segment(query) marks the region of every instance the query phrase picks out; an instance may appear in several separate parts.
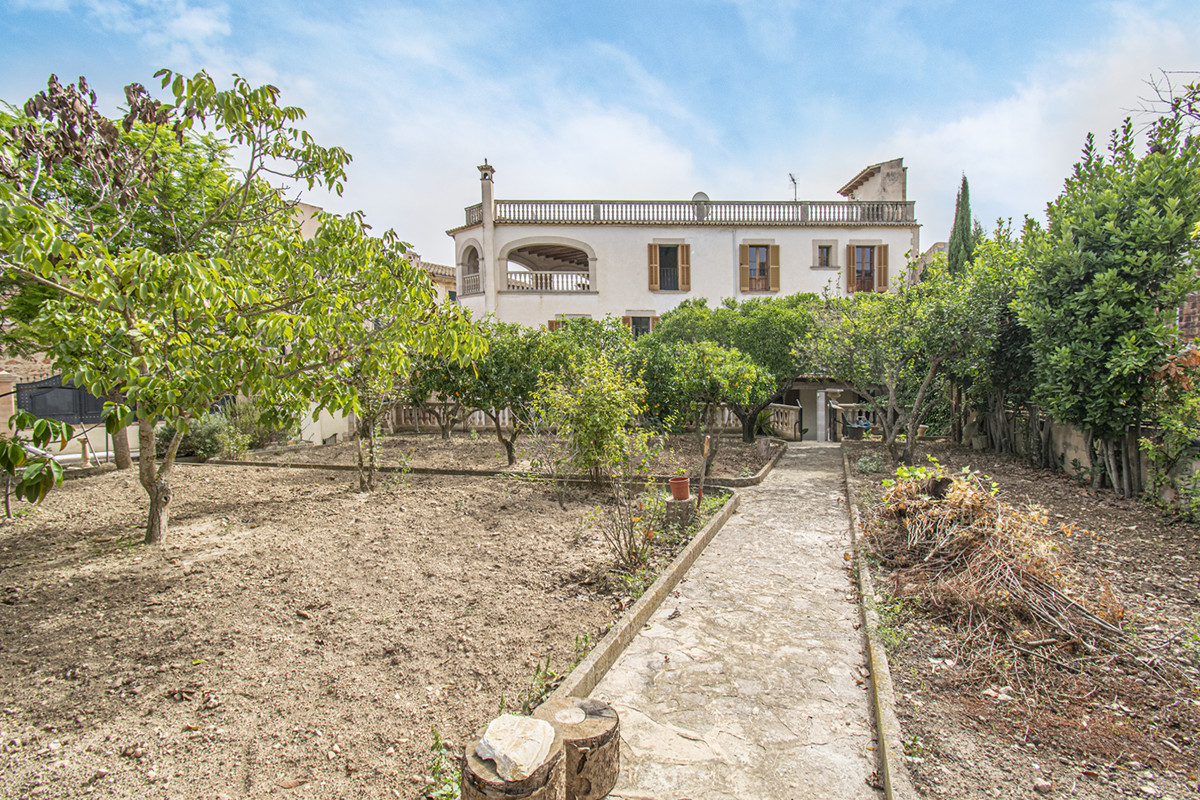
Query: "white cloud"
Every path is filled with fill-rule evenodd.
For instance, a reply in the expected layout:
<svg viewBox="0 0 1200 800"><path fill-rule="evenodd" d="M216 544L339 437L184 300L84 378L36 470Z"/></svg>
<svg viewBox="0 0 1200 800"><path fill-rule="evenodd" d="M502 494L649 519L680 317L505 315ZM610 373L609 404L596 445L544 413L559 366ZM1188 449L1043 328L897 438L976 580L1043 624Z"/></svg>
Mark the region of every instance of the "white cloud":
<svg viewBox="0 0 1200 800"><path fill-rule="evenodd" d="M1006 98L972 109L951 120L938 121L937 109L926 110L888 138L889 149L905 156L910 169L909 194L918 200L918 217L925 225L922 236L923 246L948 238L960 174L965 172L970 181L973 212L988 228L997 217L1041 216L1047 202L1057 196L1073 164L1077 161L1088 132L1093 132L1101 144L1124 117L1135 113L1148 91L1145 81L1161 68L1194 68L1200 27L1195 19L1169 21L1153 18L1131 6L1115 6L1111 35L1086 49L1054 54L1032 69Z"/></svg>

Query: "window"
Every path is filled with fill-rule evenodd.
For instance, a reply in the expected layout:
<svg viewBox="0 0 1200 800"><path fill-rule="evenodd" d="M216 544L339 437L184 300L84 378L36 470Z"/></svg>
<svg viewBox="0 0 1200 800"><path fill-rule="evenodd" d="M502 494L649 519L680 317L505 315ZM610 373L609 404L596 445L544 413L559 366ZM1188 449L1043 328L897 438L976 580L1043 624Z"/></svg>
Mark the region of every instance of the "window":
<svg viewBox="0 0 1200 800"><path fill-rule="evenodd" d="M817 267L827 268L831 266L832 248L830 245L818 245L817 250Z"/></svg>
<svg viewBox="0 0 1200 800"><path fill-rule="evenodd" d="M846 283L848 294L858 291L875 292L884 292L888 290L888 245L871 245L851 244L846 247Z"/></svg>
<svg viewBox="0 0 1200 800"><path fill-rule="evenodd" d="M752 245L748 247L750 291L769 291L768 258L769 246L761 245Z"/></svg>
<svg viewBox="0 0 1200 800"><path fill-rule="evenodd" d="M623 322L631 331L634 338L636 339L642 335L650 333L658 322L659 317L646 315L645 316L631 315L623 317Z"/></svg>
<svg viewBox="0 0 1200 800"><path fill-rule="evenodd" d="M685 244L649 244L649 290L654 291L690 291L690 246Z"/></svg>
<svg viewBox="0 0 1200 800"><path fill-rule="evenodd" d="M741 244L739 248L739 284L741 292L764 291L780 291L780 247L774 244Z"/></svg>
<svg viewBox="0 0 1200 800"><path fill-rule="evenodd" d="M855 291L874 291L875 283L874 258L876 248L869 246L855 246L854 251L854 275Z"/></svg>
<svg viewBox="0 0 1200 800"><path fill-rule="evenodd" d="M659 289L667 291L678 290L678 246L659 246Z"/></svg>

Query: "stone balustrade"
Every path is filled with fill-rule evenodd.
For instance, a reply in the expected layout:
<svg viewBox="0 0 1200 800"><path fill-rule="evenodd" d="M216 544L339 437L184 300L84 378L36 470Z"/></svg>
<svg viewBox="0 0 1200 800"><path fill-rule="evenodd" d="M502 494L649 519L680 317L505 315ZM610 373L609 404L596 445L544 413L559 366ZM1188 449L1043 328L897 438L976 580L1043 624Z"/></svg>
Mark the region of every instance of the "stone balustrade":
<svg viewBox="0 0 1200 800"><path fill-rule="evenodd" d="M906 226L915 224L914 201L646 201L496 200L494 221L498 224L627 224L650 225L757 226L806 226L889 225ZM466 208L466 226L481 224L483 217L481 203Z"/></svg>

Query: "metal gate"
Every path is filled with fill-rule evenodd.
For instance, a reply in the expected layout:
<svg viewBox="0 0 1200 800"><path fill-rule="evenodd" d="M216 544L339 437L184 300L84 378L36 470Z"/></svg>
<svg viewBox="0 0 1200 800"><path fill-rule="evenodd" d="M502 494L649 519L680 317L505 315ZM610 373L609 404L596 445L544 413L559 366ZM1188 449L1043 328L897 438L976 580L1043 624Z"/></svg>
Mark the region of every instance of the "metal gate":
<svg viewBox="0 0 1200 800"><path fill-rule="evenodd" d="M16 405L18 409L30 412L40 418L54 419L71 424L96 424L102 422L104 400L93 396L84 389L69 384L64 387L61 374L35 382L16 384Z"/></svg>

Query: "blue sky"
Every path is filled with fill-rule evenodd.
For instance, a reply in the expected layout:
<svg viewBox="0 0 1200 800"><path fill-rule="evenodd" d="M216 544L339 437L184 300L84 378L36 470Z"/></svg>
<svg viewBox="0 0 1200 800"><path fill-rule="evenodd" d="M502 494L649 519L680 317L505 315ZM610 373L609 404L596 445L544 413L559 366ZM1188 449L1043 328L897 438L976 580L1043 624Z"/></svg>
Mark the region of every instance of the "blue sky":
<svg viewBox="0 0 1200 800"><path fill-rule="evenodd" d="M452 262L451 240L442 231L460 223L463 207L479 200L477 165L486 157L496 166L499 198L686 199L702 189L714 199L791 199L793 173L802 199L836 199L836 190L867 164L904 156L924 246L948 238L959 176L969 176L974 214L988 227L998 216L1038 215L1062 185L1090 130L1102 138L1150 94L1145 81L1160 70L1200 70L1200 18L1194 2L1024 2L729 0L394 2L213 2L198 0L0 0L0 98L17 104L43 87L50 72L70 81L82 74L115 114L124 83L151 84L155 69L206 70L223 82L233 73L280 87L284 101L307 109L307 128L324 144L345 146L355 157L344 197L306 197L335 211L363 209L375 228L394 228L430 261Z"/></svg>

